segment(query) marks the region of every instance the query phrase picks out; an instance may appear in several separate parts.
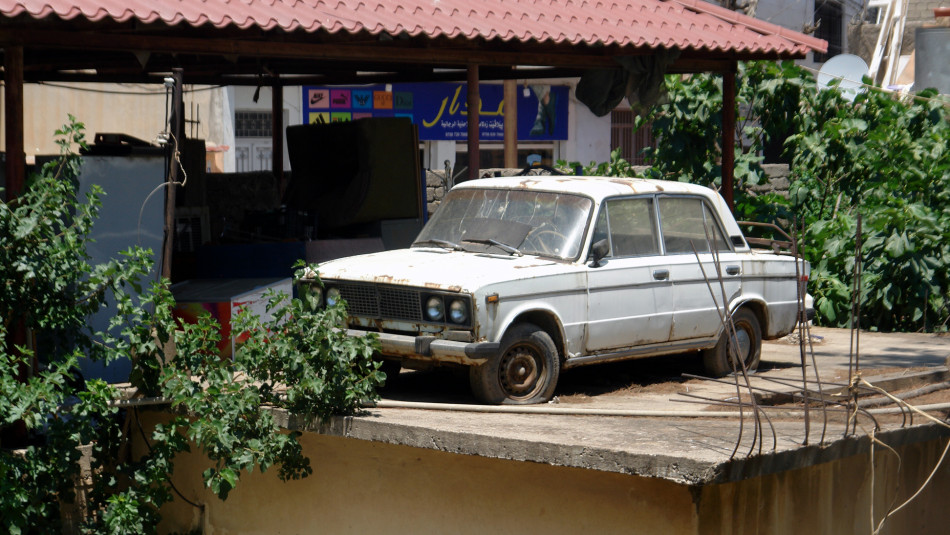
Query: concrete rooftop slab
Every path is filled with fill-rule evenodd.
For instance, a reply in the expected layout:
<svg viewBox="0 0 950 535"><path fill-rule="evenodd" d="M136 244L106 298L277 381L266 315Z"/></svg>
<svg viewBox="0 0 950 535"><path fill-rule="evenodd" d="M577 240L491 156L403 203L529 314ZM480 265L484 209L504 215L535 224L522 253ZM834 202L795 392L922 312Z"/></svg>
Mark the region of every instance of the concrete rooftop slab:
<svg viewBox="0 0 950 535"><path fill-rule="evenodd" d="M622 388L593 395L574 395L570 383L558 392L558 403L525 408L526 413L489 412L495 409L478 405L442 376L423 374L389 397L407 401L406 408L372 408L359 417L338 417L322 427L282 412L277 414L288 428L455 453L655 477L696 485L734 481L803 467L867 452L870 440L864 435L874 427L870 418L860 418L856 435L847 434L843 410L825 420L820 409L809 410L808 434L802 409L768 409L771 426L763 416L759 433L750 410L740 418L733 408L720 406L684 394L719 400L736 399L735 385L672 377L674 390L649 387L640 392ZM912 370L930 370L945 378L945 364L950 352L950 337L928 334L890 334L862 332L857 342L862 375L874 383L878 378L910 375ZM820 376L827 383L846 383L850 348L854 347L848 329L812 328L814 357ZM760 370L751 380L753 384L779 390L795 391L772 380L802 381L800 346L786 341L765 342ZM916 416L912 422L899 417L880 416L881 430L875 436L892 447L950 436L950 430ZM583 373L615 375L617 368L591 367ZM664 359L684 358L684 367L695 366L685 357L660 357ZM945 420L947 409L933 413ZM809 356L808 377L814 378ZM656 416L617 416L624 413ZM412 404L413 399L423 400L425 404Z"/></svg>

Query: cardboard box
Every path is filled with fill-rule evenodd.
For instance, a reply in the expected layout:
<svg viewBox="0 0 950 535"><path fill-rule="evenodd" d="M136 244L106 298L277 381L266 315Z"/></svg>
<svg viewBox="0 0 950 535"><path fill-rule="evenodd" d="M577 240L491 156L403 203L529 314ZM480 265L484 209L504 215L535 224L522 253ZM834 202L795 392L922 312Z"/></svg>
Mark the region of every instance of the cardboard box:
<svg viewBox="0 0 950 535"><path fill-rule="evenodd" d="M220 325L221 340L218 344L219 353L224 358L233 358L237 346L247 337L247 333L232 333L231 319L243 306L266 321L271 319L266 310L268 300L266 296L269 290L281 291L289 298L292 294L293 287L291 278L257 278L255 279L201 279L184 281L173 285L171 289L176 301L172 316L186 323L196 323L201 314L210 314Z"/></svg>

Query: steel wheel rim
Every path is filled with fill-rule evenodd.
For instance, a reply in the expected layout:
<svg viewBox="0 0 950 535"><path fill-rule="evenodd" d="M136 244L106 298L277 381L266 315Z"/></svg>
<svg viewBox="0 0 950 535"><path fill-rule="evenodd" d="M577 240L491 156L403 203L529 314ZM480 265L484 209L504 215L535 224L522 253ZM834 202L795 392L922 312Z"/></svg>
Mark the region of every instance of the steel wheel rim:
<svg viewBox="0 0 950 535"><path fill-rule="evenodd" d="M736 362L749 363L752 355L752 338L746 325L735 325L735 336L730 336L729 339L730 342L729 347L730 352L729 357L734 359L737 354L741 360Z"/></svg>
<svg viewBox="0 0 950 535"><path fill-rule="evenodd" d="M502 357L499 368L499 376L502 388L509 397L521 399L531 397L541 388L541 378L544 367L544 363L539 351L529 345L519 344L509 349Z"/></svg>

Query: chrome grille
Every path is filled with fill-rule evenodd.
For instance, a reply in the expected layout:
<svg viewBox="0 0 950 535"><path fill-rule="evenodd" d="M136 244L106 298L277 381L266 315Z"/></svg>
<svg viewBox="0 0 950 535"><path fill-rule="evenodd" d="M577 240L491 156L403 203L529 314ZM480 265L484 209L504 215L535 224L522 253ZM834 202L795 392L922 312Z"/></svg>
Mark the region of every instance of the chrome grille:
<svg viewBox="0 0 950 535"><path fill-rule="evenodd" d="M421 321L422 316L420 300L420 295L418 291L387 287L378 287L379 303L380 315L384 318L390 318L414 321Z"/></svg>
<svg viewBox="0 0 950 535"><path fill-rule="evenodd" d="M422 321L422 314L420 302L421 298L419 290L376 285L369 283L361 283L326 281L328 287L335 287L339 289L342 298L346 300L348 313L353 316L414 321Z"/></svg>
<svg viewBox="0 0 950 535"><path fill-rule="evenodd" d="M404 321L437 325L448 325L446 318L441 321L426 321L423 316L423 301L434 296L444 298L446 308L450 299L461 299L467 304L469 319L472 313L470 297L463 295L425 288L410 288L393 285L383 285L366 282L343 281L324 279L325 289L337 288L341 296L347 303L347 314L353 318L360 318ZM450 324L456 328L471 327L471 319L464 324Z"/></svg>
<svg viewBox="0 0 950 535"><path fill-rule="evenodd" d="M379 317L379 302L374 285L370 284L348 283L339 283L333 282L332 286L338 288L342 297L347 303L347 307L349 314L356 316Z"/></svg>

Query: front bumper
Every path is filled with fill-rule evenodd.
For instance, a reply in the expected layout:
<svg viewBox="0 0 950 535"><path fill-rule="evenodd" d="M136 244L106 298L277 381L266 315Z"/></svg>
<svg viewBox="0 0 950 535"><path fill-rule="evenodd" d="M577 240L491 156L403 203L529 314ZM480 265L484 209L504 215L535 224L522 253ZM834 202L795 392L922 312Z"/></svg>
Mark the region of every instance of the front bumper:
<svg viewBox="0 0 950 535"><path fill-rule="evenodd" d="M482 364L498 353L500 344L492 342L461 342L441 339L433 336L418 336L387 333L375 333L378 337L381 347L380 352L383 356L420 360L455 363L469 366ZM365 331L353 329L347 329L347 336L359 337L368 335L371 331Z"/></svg>

